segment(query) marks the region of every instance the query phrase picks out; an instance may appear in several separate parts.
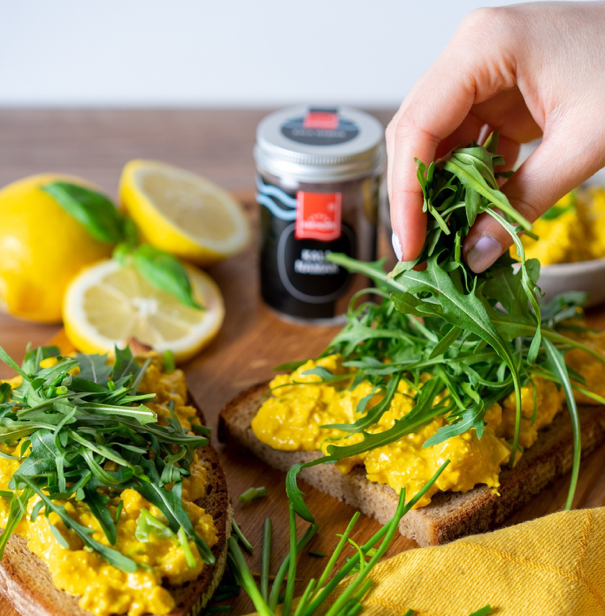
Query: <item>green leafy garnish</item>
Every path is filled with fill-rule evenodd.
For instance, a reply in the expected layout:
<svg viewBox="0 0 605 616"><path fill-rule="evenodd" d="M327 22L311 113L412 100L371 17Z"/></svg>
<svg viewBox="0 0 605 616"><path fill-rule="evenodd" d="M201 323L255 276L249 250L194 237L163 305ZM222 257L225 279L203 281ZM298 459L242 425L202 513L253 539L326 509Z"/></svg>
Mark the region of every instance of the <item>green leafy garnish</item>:
<svg viewBox="0 0 605 616"><path fill-rule="evenodd" d="M148 244L140 244L132 254L133 264L151 284L159 289L173 294L183 305L201 310L201 305L195 300L188 275L184 267L177 258Z"/></svg>
<svg viewBox="0 0 605 616"><path fill-rule="evenodd" d="M133 264L147 281L158 289L172 294L184 305L197 309L202 309L195 299L187 271L178 259L172 255L145 243L139 243L137 230L132 220L120 212L109 198L98 192L82 186L66 182L53 182L40 187L43 191L50 195L67 213L78 221L95 240L116 246L113 257L122 265Z"/></svg>
<svg viewBox="0 0 605 616"><path fill-rule="evenodd" d="M182 480L189 475L195 450L208 443L207 437L188 433L172 418L167 425L158 425L156 413L142 403L155 396L138 390L140 383L149 361L140 367L128 347L116 350L116 362L108 366L106 356L77 354L75 358L61 357L55 346L27 351L22 367L17 366L0 347L0 357L22 375L22 384L7 393L4 389L0 407L0 441L14 447L21 441L22 462L9 481L10 491L0 496L11 499L8 521L0 538L0 558L8 539L20 520L30 499L36 495L40 498L32 512L32 521L41 512L55 512L67 527L80 537L85 546L97 552L111 564L127 572L133 572L138 566L134 560L92 538L93 531L75 521L59 501L83 501L97 520L110 545L115 545L117 538L116 528L123 506L121 499L113 516L107 503L127 488L134 489L162 511L168 521L167 526L144 509L138 519L136 535L140 541L148 541L150 533L172 538L183 546L188 563L192 561L191 548L184 538L195 543L204 562L212 564L215 559L205 542L195 531L182 503ZM56 357L55 365L42 369L39 362L49 357ZM64 541L57 528L50 530L62 545ZM71 374L77 368L78 376Z"/></svg>
<svg viewBox="0 0 605 616"><path fill-rule="evenodd" d="M326 454L305 464L293 465L286 478L286 492L298 515L311 523L314 519L297 484L297 477L304 468L331 463L384 446L418 430L440 416L447 423L423 444L427 448L473 429L479 439L483 434L487 409L513 392L516 398L516 414L510 464L514 464L518 453L521 422L521 388L530 383L534 374L552 381L564 389L574 426L574 460L567 506L571 507L580 465L580 431L572 389L587 391L581 376L568 371L562 358L570 349L581 349L605 364L605 359L600 353L563 333L568 329L580 331L582 294L566 294L542 306L537 282L541 268L536 260L526 260L519 233L532 227L510 204L498 187L494 167L502 162L496 154L497 138L492 135L483 146L474 145L454 151L449 158L426 165L418 161L418 177L424 196L424 208L428 215L427 238L421 254L414 261L398 263L391 273L384 272L383 261L363 263L334 252L327 258L352 272L370 277L377 287L367 292L379 297L380 302L360 301L361 293L354 297L349 307L346 324L321 356L338 353L351 374L333 374L322 366L305 372L319 377L318 382L352 389L366 379L384 400L367 411L367 398L358 403L359 419L352 423L323 426L364 435L361 441L349 446L345 438L325 445ZM462 241L480 214L493 217L510 234L521 261L517 262L506 253L481 275L470 271L462 257ZM402 379L413 390L413 409L383 432L374 430ZM301 362L293 362L282 367L297 369ZM420 379L427 372L431 378L421 386ZM423 262L427 267L415 269Z"/></svg>
<svg viewBox="0 0 605 616"><path fill-rule="evenodd" d="M110 244L116 244L124 239L124 219L110 199L98 192L88 188L67 182L57 181L45 185L40 188L48 194L71 216L84 226L90 235L98 241Z"/></svg>
<svg viewBox="0 0 605 616"><path fill-rule="evenodd" d="M325 613L330 616L346 616L357 613L361 608L363 599L372 584L368 577L373 568L386 552L398 530L399 524L403 517L432 486L450 461L446 461L415 497L406 503L405 498L405 490L401 493L394 517L367 542L362 545L357 545L357 553L338 569L336 564L360 515L355 513L319 578L311 579L299 600L292 616L312 616L327 599L331 598L331 605ZM280 567L275 577L267 600L266 591L260 591L235 537L229 539L228 563L235 578L251 599L258 613L264 616L276 616L279 596L287 573L287 583L283 607L280 613L284 616L291 616L298 556L317 531L317 524L311 524L299 540L297 536L294 508L290 504L290 552ZM351 574L350 582L340 594L332 599L335 590L343 579ZM264 579L261 574L261 587Z"/></svg>

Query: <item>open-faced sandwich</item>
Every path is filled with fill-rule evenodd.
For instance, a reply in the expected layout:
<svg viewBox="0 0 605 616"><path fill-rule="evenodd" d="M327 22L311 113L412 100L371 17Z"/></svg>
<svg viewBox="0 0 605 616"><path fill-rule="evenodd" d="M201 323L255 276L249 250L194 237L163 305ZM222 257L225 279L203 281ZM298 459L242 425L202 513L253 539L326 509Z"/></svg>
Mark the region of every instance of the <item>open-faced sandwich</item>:
<svg viewBox="0 0 605 616"><path fill-rule="evenodd" d="M496 139L490 137L484 147L473 145L427 167L419 162L419 176L429 220L427 239L423 252L416 261L401 263L387 276L381 263L360 263L341 255L330 255L333 262L374 279L376 301L353 301L348 313L348 323L319 358L286 364L280 368L289 372L247 391L226 406L221 415L220 439L235 439L272 466L289 472L286 486L291 499L300 496L295 480L298 474L310 484L346 502L382 522L392 517L402 488L412 497L447 460L448 466L400 524L400 531L423 545L443 543L463 535L489 530L502 522L558 476L572 470L568 507L572 504L581 456L605 439L605 337L588 329L582 323L581 296L572 293L542 305L539 300L539 262L525 259L519 231L532 229L499 190L494 166L503 163L496 153ZM496 218L510 232L521 260L518 264L507 254L479 276L468 269L461 256L461 242L480 213ZM297 511L305 516L304 505L298 500Z"/></svg>
<svg viewBox="0 0 605 616"><path fill-rule="evenodd" d="M189 394L182 371L175 368L170 353L162 357L152 352L134 357L129 348L114 351L116 356L72 354L62 356L58 347L50 346L29 350L21 367L0 349L0 358L19 374L0 386L0 525L4 530L0 538L0 585L2 591L20 613L39 616L87 616L166 614L188 616L201 612L223 575L231 526L231 512L225 479L199 408Z"/></svg>

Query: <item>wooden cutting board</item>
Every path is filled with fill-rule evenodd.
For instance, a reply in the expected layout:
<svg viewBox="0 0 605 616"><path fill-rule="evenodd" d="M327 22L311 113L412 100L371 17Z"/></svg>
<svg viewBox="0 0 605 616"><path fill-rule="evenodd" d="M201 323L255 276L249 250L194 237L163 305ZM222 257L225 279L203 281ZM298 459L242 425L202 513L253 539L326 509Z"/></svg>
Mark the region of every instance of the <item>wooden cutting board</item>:
<svg viewBox="0 0 605 616"><path fill-rule="evenodd" d="M296 325L282 321L262 304L259 298L257 274L257 254L254 246L248 252L209 270L222 289L225 297L227 313L225 324L217 339L198 357L185 366L189 386L202 407L211 428L216 429L218 413L227 401L249 386L272 377L272 367L287 361L312 357L320 353L338 329ZM249 559L253 571L260 572L260 553L262 525L265 517L272 518L274 531L273 573L288 552L288 515L283 474L267 467L245 452L219 445L214 437L227 476L236 518L256 549ZM342 532L355 510L309 487L306 499L320 526L320 531L309 547L314 551L330 553L337 543L336 533ZM583 462L575 503L575 507L592 507L605 505L605 448L601 448ZM563 509L569 480L567 476L545 491L508 522L514 524ZM9 324L8 319L2 318L2 344L17 358L21 357L31 329L19 328L13 336L3 327ZM325 559L309 556L306 549L301 556L299 568L300 588L325 564ZM237 496L251 486L266 486L269 492L268 498L245 504L238 503ZM380 527L373 521L362 516L354 535L356 541L363 542ZM393 543L389 555L417 547L415 543L399 536ZM252 612L252 604L243 596L232 602L235 615ZM256 209L249 193L239 194L243 198L252 220L256 221ZM588 319L597 328L605 323L604 311L593 311ZM16 616L16 612L0 598L0 616ZM382 248L386 254L387 248L383 243ZM301 533L306 524L300 524Z"/></svg>
<svg viewBox="0 0 605 616"><path fill-rule="evenodd" d="M216 180L236 176L252 178L252 162L242 163L251 150L254 126L264 112L182 112L139 112L77 112L66 117L65 112L12 112L0 112L0 135L13 135L10 148L0 149L0 179L6 181L43 169L56 168L82 174L110 189L116 181L122 163L136 156L168 160L203 173L207 167ZM189 386L202 407L211 428L216 428L218 413L225 403L246 387L272 377L272 367L287 361L312 357L320 353L338 328L302 326L284 322L262 304L258 289L257 249L253 245L246 253L209 269L224 294L227 311L225 325L216 340L201 354L185 366ZM284 491L284 475L267 467L242 451L218 445L233 501L236 518L256 549L249 559L253 571L260 571L261 528L265 517L272 517L274 531L273 574L288 551L287 502ZM335 534L343 531L355 510L308 487L307 501L321 528L309 548L329 554L337 542ZM0 343L18 362L22 359L26 342L42 345L58 332L58 326L43 326L19 321L0 315ZM575 503L576 507L605 506L605 446L583 461ZM510 520L510 525L560 510L564 505L569 480L567 476L555 483ZM325 560L309 556L306 549L300 557L298 589L324 566ZM270 493L267 498L243 505L237 501L237 496L249 487L265 485ZM380 527L373 521L362 517L352 538L362 542ZM35 152L35 164L15 166L15 161L30 161L26 139L21 154L19 137L28 132L35 144L42 144ZM245 203L255 225L258 212L250 190L237 194ZM590 311L588 318L593 327L605 329L605 308ZM393 543L389 555L417 547L415 543L399 536ZM242 596L232 603L234 616L252 611L252 604ZM17 616L16 612L0 597L0 616ZM80 158L89 143L94 143L96 159L89 154ZM192 137L192 126L197 135L207 134L207 145ZM382 254L389 254L388 244L383 239L380 250ZM70 138L72 149L55 146ZM0 378L10 375L4 366L0 366ZM233 165L231 176L224 171L225 165ZM44 138L48 144L48 152L42 147Z"/></svg>

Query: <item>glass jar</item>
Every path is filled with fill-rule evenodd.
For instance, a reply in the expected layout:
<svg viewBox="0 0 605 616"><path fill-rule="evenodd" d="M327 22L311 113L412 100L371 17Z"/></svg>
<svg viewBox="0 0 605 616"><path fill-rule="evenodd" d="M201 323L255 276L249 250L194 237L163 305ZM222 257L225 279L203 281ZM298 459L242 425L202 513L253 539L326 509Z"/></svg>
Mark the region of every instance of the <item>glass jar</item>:
<svg viewBox="0 0 605 616"><path fill-rule="evenodd" d="M299 106L278 111L261 120L257 132L257 142L254 153L257 166L257 201L261 205L260 224L261 237L260 270L261 295L267 305L284 316L315 323L331 322L345 312L351 295L368 284L368 280L358 275L353 275L325 258L332 252L343 253L360 260L369 261L376 259L377 221L384 164L384 129L372 115L348 107L326 108Z"/></svg>

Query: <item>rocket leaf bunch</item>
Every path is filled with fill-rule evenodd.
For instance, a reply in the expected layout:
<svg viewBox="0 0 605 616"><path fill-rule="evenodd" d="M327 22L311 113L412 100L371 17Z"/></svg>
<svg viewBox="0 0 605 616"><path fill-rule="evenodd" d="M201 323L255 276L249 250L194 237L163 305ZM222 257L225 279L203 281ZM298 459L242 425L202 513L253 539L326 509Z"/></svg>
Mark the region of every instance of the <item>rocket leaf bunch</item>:
<svg viewBox="0 0 605 616"><path fill-rule="evenodd" d="M297 475L306 467L338 461L396 441L441 416L447 421L423 446L428 447L472 429L482 437L487 408L512 392L516 393L516 419L510 459L511 466L518 456L521 421L521 388L537 376L554 381L564 392L574 428L575 442L573 472L566 507L571 507L578 477L581 451L579 420L573 390L579 390L602 403L601 397L584 389L585 379L566 366L563 354L576 347L605 362L598 352L564 334L571 320L581 318L582 293L569 293L542 304L538 284L540 265L536 259L526 260L519 233L531 233L531 224L516 211L499 188L495 167L504 162L497 154L497 134L493 134L482 147L476 144L453 151L448 158L426 165L418 160L418 180L422 189L428 221L426 242L420 255L413 261L401 262L387 275L381 261L366 264L337 253L329 257L334 263L371 278L377 287L366 292L382 297L380 303L369 301L359 303L359 293L351 302L345 327L332 341L323 354L340 353L344 359L343 366L352 370L351 389L367 378L384 396L385 404L379 404L350 426L330 425L347 433L362 432L363 441L347 446L346 438L326 446L326 454L308 463L296 465L289 472L286 483L289 496L297 513L309 522L314 520L297 485ZM462 242L479 215L489 215L498 221L511 236L519 257L519 262L505 254L483 274L472 273L462 258ZM402 378L416 391L414 408L383 432L369 431L387 409L395 388L390 385ZM313 369L304 374L318 374L323 383L336 376ZM420 374L429 373L433 378L420 388ZM573 327L576 331L586 329L577 322ZM434 403L441 391L445 395Z"/></svg>

